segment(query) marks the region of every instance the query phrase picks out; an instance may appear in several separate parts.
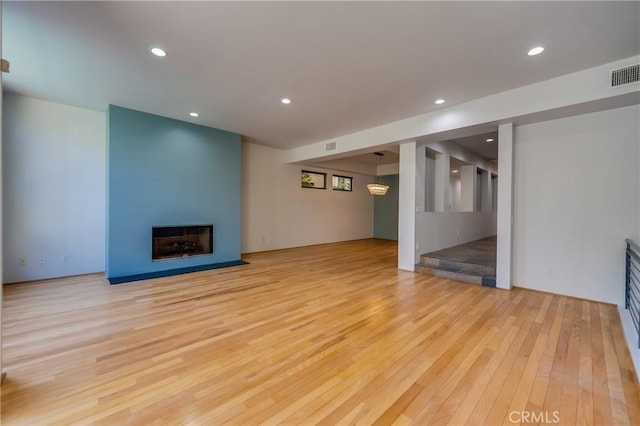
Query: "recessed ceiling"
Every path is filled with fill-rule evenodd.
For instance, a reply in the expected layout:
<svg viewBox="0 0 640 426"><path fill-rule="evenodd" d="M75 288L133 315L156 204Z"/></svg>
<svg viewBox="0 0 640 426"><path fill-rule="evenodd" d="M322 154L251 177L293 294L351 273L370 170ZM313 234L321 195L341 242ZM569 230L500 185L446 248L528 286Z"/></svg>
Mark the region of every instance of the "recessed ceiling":
<svg viewBox="0 0 640 426"><path fill-rule="evenodd" d="M378 156L372 153L363 154L347 157L351 160L354 160L360 162L373 165L380 164L378 165L389 164L395 164L399 162L399 153L387 150L375 151L382 153L382 156Z"/></svg>
<svg viewBox="0 0 640 426"><path fill-rule="evenodd" d="M485 133L451 140L451 141L474 153L487 160L494 160L498 158L498 134L496 130L495 132ZM490 138L495 141L487 143L486 140Z"/></svg>
<svg viewBox="0 0 640 426"><path fill-rule="evenodd" d="M451 158L450 156L450 173L459 176L461 167L471 164L452 156Z"/></svg>
<svg viewBox="0 0 640 426"><path fill-rule="evenodd" d="M240 133L248 140L284 148L300 146L365 129L638 54L640 50L640 2L94 2L3 2L3 57L11 61L11 73L2 76L7 90L29 96L102 111L111 103L181 120L197 106L200 124ZM534 57L526 55L528 48L544 44L544 53ZM164 59L151 55L149 49L160 46L168 52ZM278 101L287 96L294 101L285 107ZM447 99L445 105L434 105L437 98Z"/></svg>

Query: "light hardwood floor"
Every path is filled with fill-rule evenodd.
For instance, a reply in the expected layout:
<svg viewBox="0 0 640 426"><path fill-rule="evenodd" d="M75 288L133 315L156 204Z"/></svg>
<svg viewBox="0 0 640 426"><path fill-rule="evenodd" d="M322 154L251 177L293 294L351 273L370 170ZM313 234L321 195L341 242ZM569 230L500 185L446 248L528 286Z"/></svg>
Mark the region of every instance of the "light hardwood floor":
<svg viewBox="0 0 640 426"><path fill-rule="evenodd" d="M640 424L640 393L615 306L517 289L509 292L396 270L396 244L387 241L365 240L247 255L250 265L112 286L108 286L101 274L6 286L4 310L4 363L8 376L2 389L2 424L243 424L507 424L524 419L553 423L558 417L561 424Z"/></svg>

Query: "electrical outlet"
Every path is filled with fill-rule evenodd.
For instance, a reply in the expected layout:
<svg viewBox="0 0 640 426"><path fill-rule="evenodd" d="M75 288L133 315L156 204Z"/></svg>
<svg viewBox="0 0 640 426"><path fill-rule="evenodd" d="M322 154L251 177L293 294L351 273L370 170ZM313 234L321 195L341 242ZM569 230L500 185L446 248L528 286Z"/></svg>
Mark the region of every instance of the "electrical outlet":
<svg viewBox="0 0 640 426"><path fill-rule="evenodd" d="M68 262L69 258L69 256L65 254L61 258L61 262L64 263Z"/></svg>
<svg viewBox="0 0 640 426"><path fill-rule="evenodd" d="M547 277L551 277L552 275L552 268L550 267L546 267L545 270L545 276Z"/></svg>
<svg viewBox="0 0 640 426"><path fill-rule="evenodd" d="M416 250L420 250L420 243L416 243Z"/></svg>
<svg viewBox="0 0 640 426"><path fill-rule="evenodd" d="M21 257L20 259L19 257L19 264L24 266L25 265L27 264L27 259L25 257Z"/></svg>

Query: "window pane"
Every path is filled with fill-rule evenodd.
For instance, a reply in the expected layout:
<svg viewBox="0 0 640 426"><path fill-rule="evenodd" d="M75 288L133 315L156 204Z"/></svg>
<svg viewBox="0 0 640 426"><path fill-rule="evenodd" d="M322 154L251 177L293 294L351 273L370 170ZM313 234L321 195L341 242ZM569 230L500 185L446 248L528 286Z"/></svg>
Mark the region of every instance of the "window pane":
<svg viewBox="0 0 640 426"><path fill-rule="evenodd" d="M352 178L350 177L340 176L334 175L332 178L332 190L347 191L352 191Z"/></svg>
<svg viewBox="0 0 640 426"><path fill-rule="evenodd" d="M314 172L302 170L301 173L301 187L306 188L326 189L326 173Z"/></svg>

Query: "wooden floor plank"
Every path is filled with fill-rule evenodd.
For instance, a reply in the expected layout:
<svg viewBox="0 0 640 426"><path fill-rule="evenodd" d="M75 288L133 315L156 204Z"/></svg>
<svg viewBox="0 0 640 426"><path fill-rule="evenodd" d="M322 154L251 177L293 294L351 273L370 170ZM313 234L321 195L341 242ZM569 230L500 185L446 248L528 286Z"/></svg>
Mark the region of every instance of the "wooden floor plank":
<svg viewBox="0 0 640 426"><path fill-rule="evenodd" d="M607 341L604 337L604 334L599 307L596 306L591 308L591 323L592 333L591 337L592 347L592 364L593 386L592 390L593 394L594 408L594 412L593 416L594 424L600 424L609 425L613 424L611 413L611 408L612 402L610 398L608 378L606 368L605 354Z"/></svg>
<svg viewBox="0 0 640 426"><path fill-rule="evenodd" d="M502 304L494 305L494 309L489 311L490 315L481 317L465 334L462 338L458 339L450 345L433 366L420 377L419 381L425 389L408 408L406 414L411 417L416 423L425 424L435 421L436 416L442 424L446 423L453 414L453 408L456 398L463 395L453 395L454 392L465 393L470 383L461 382L466 376L471 382L489 360L494 351L487 350L488 343L492 341L498 330L496 316L492 313L497 311L507 314L518 308L519 304L514 304L507 309Z"/></svg>
<svg viewBox="0 0 640 426"><path fill-rule="evenodd" d="M111 286L98 274L4 286L4 366L8 375L2 388L2 424L300 424L435 424L534 423L508 417L512 411L560 411L561 424L639 424L640 392L615 306L518 289L510 292L397 270L397 245L390 241L364 240L247 255L248 265Z"/></svg>
<svg viewBox="0 0 640 426"><path fill-rule="evenodd" d="M576 424L579 372L580 365L581 335L582 307L583 303L579 300L575 300L573 305L572 316L565 374L565 378L563 382L560 404L562 408L562 421L568 424Z"/></svg>
<svg viewBox="0 0 640 426"><path fill-rule="evenodd" d="M515 379L510 383L517 388L503 387L502 392L510 390L513 394L509 408L505 411L507 415L503 419L503 424L512 424L511 413L524 411L527 403L531 394L536 375L543 357L545 348L549 338L548 330L551 329L552 324L555 317L553 314L547 314L552 304L553 296L547 295L539 311L535 321L540 327L532 349L530 354L527 358L526 364L522 370L511 368L517 376L517 371L522 371L521 377L519 383Z"/></svg>
<svg viewBox="0 0 640 426"><path fill-rule="evenodd" d="M499 400L500 392L509 376L512 365L516 362L522 347L530 344L525 340L529 334L529 330L532 326L541 327L534 322L537 310L531 309L522 309L518 314L517 320L512 327L515 336L508 347L503 348L504 351L499 368L496 369L491 379L490 386L487 387L478 400L468 420L472 424L487 424L486 418L490 415L494 418L492 424L498 424L507 413L501 413L492 408L497 404L504 405L507 401Z"/></svg>
<svg viewBox="0 0 640 426"><path fill-rule="evenodd" d="M608 312L611 308L611 306L599 305L602 322L602 327L604 344L605 366L609 391L609 396L611 403L611 413L614 424L625 425L629 425L630 421L629 414L625 402L622 380L617 354L615 352L615 345L613 341L614 336L611 329L610 318Z"/></svg>
<svg viewBox="0 0 640 426"><path fill-rule="evenodd" d="M635 425L640 424L640 404L634 404L633 401L640 401L640 388L637 384L637 375L629 353L629 349L625 343L624 337L622 333L622 329L612 325L620 323L620 316L616 309L608 309L609 321L611 325L612 339L615 346L616 356L620 369L620 376L622 383L630 424Z"/></svg>
<svg viewBox="0 0 640 426"><path fill-rule="evenodd" d="M578 404L576 414L576 425L589 425L593 424L593 377L593 360L591 350L591 309L594 304L586 301L582 301L583 306L581 322L581 342L579 367L579 372L578 376L579 384Z"/></svg>

